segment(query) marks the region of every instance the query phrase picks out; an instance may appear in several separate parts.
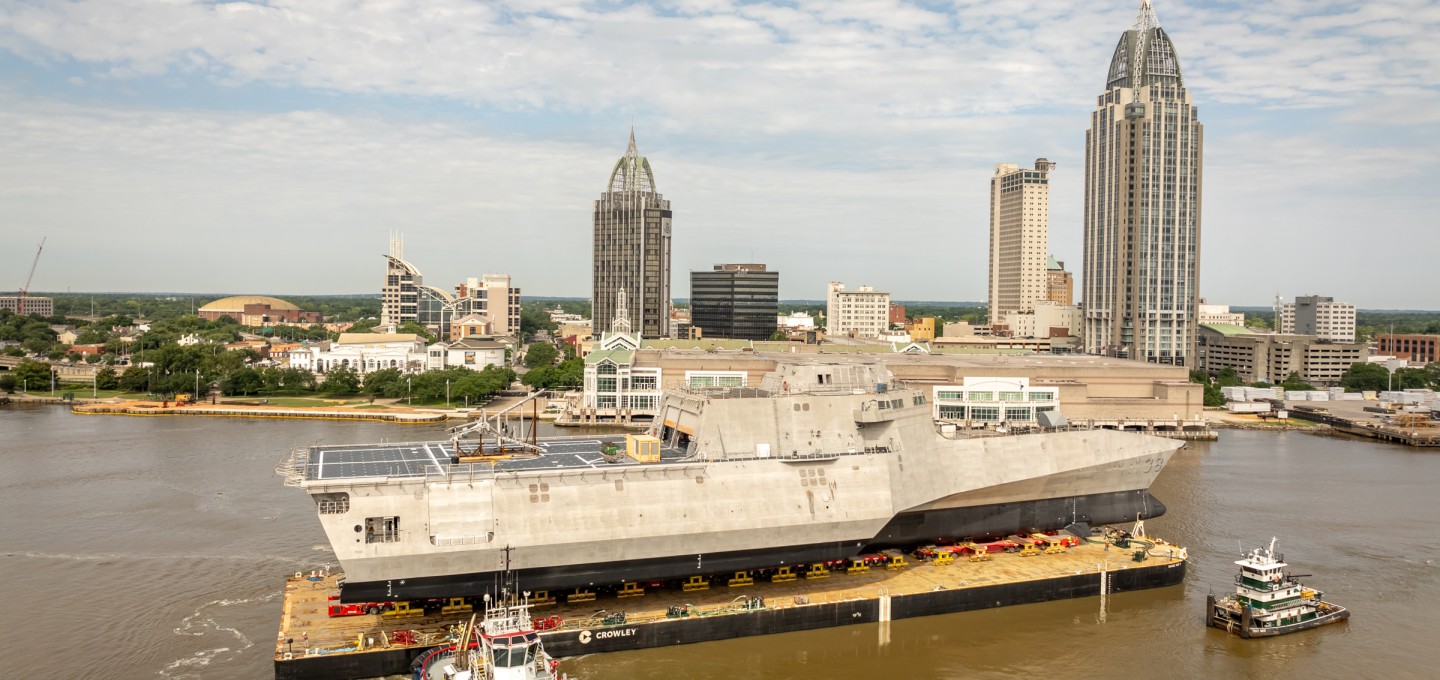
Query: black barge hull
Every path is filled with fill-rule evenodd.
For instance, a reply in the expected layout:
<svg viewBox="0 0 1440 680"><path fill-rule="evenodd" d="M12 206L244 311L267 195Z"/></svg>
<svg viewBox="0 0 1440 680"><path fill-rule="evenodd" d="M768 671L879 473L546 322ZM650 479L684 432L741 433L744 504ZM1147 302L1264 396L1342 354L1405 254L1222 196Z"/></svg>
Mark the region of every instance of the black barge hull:
<svg viewBox="0 0 1440 680"><path fill-rule="evenodd" d="M1092 572L1042 579L890 596L887 601L876 598L735 613L719 616L694 617L591 629L542 632L545 651L556 657L631 650L825 628L1095 596L1099 591L1101 574ZM429 650L425 648L409 648L357 654L276 659L274 676L279 680L339 680L409 674L413 661ZM1178 585L1184 580L1187 562L1179 561L1145 566L1137 566L1108 572L1110 593L1134 591Z"/></svg>

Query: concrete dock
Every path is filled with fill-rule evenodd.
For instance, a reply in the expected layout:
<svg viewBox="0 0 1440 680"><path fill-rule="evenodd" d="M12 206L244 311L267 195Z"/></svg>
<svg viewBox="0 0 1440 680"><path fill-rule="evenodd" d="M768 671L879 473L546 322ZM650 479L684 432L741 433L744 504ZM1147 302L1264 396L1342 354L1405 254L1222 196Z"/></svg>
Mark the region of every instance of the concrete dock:
<svg viewBox="0 0 1440 680"><path fill-rule="evenodd" d="M541 633L548 652L557 657L795 631L1088 596L1119 592L1179 584L1184 577L1186 550L1156 540L1136 562L1134 549L1111 548L1092 540L1057 554L994 553L986 561L970 561L965 555L946 565L910 559L908 567L890 570L878 565L865 573L849 574L841 568L825 578L770 582L765 576L755 576L753 585L729 587L726 578L712 578L709 589L685 591L678 587L647 588L643 596L620 598L613 592L600 592L594 600L567 603L561 594L557 604L533 607L535 618L558 617L558 625ZM282 619L275 649L276 678L342 680L408 673L410 663L427 649L450 643L468 613L437 613L401 620L378 614L331 618L326 614L330 596L338 595L337 574L301 573L286 580Z"/></svg>

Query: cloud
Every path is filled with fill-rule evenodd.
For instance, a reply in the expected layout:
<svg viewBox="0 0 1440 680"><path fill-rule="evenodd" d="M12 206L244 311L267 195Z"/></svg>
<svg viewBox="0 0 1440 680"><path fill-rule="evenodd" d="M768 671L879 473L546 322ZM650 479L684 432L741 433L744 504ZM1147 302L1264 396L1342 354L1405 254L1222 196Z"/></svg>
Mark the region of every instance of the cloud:
<svg viewBox="0 0 1440 680"><path fill-rule="evenodd" d="M0 92L0 211L70 247L76 266L37 272L37 287L200 288L263 292L372 290L386 231L407 231L410 256L441 286L478 273L508 271L530 293L585 294L589 288L589 211L632 119L676 212L675 290L685 291L684 271L724 260L763 260L782 270L784 296L817 298L830 278L875 285L905 297L984 299L988 178L995 164L1047 157L1061 164L1052 189L1052 251L1079 264L1084 130L1115 42L1134 17L1134 3L820 1L777 3L683 0L642 4L546 1L405 3L327 0L123 3L82 1L0 4L0 53L17 77ZM1357 225L1381 224L1417 244L1432 238L1418 229L1439 205L1418 187L1440 181L1435 123L1440 7L1416 0L1377 3L1287 0L1265 3L1163 1L1156 9L1174 41L1207 134L1202 291L1213 300L1254 304L1255 286L1229 274L1295 257L1299 268L1325 266L1310 292L1368 291L1376 306L1434 306L1376 286L1343 259ZM1407 247L1392 257L1420 269L1422 248ZM142 265L160 257L175 269Z"/></svg>

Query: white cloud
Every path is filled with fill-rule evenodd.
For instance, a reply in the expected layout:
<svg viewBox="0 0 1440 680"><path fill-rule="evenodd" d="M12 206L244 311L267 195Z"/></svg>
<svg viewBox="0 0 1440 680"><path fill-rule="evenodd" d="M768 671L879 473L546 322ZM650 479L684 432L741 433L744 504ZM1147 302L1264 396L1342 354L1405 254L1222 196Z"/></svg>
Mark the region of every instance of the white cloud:
<svg viewBox="0 0 1440 680"><path fill-rule="evenodd" d="M782 270L787 297L816 297L831 277L893 289L901 297L980 300L985 296L986 183L994 164L1045 156L1061 164L1052 189L1052 251L1079 265L1083 132L1115 41L1133 18L1134 3L957 2L949 11L898 1L761 4L692 0L625 6L610 3L284 0L268 3L114 2L0 4L0 48L30 62L37 81L62 70L79 93L124 87L128 102L63 105L33 83L0 93L0 211L76 252L76 267L40 270L37 287L371 291L386 231L406 230L412 257L443 286L462 276L509 269L531 293L588 293L589 206L624 141L618 122L632 117L677 213L676 290L686 289L683 271L722 260L762 259ZM1352 251L1334 245L1377 222L1413 241L1394 257L1417 268L1430 235L1419 229L1438 204L1418 187L1437 183L1436 114L1440 7L1418 0L1198 4L1166 0L1156 8L1175 42L1207 132L1202 290L1212 300L1254 304L1254 285L1228 278L1241 267L1291 258L1326 268L1311 292L1371 291L1374 306L1403 306L1344 260ZM144 99L160 82L181 99L197 78L225 88L247 85L284 105L286 95L331 95L368 111L239 112L163 105ZM547 141L526 122L537 115L577 121ZM174 272L132 263L161 255L178 264ZM124 265L113 272L90 266L108 254ZM452 101L464 111L431 116L432 107Z"/></svg>

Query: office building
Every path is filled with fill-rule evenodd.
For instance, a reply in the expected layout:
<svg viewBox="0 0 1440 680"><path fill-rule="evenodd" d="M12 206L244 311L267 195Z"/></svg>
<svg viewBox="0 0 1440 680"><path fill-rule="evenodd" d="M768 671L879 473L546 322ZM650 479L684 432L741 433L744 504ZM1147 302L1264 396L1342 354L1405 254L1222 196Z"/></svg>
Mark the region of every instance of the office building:
<svg viewBox="0 0 1440 680"><path fill-rule="evenodd" d="M7 310L22 315L29 315L54 316L54 305L52 297L32 296L27 295L23 298L16 296L0 296L0 310Z"/></svg>
<svg viewBox="0 0 1440 680"><path fill-rule="evenodd" d="M876 291L871 286L861 286L858 290L848 291L843 282L829 282L827 289L826 333L831 336L846 336L858 338L874 338L885 334L888 330L891 306L889 293Z"/></svg>
<svg viewBox="0 0 1440 680"><path fill-rule="evenodd" d="M998 164L990 183L989 318L993 321L1010 312L1031 311L1036 301L1048 297L1048 179L1056 164L1042 158L1036 160L1033 169L1023 169L1013 164Z"/></svg>
<svg viewBox="0 0 1440 680"><path fill-rule="evenodd" d="M1046 281L1046 299L1061 306L1074 306L1073 277L1072 273L1066 270L1064 261L1058 261L1051 255L1047 260Z"/></svg>
<svg viewBox="0 0 1440 680"><path fill-rule="evenodd" d="M1099 95L1086 135L1084 194L1084 254L1083 271L1084 345L1086 352L1171 365L1193 365L1197 327L1199 249L1201 230L1202 126L1183 80L1175 46L1157 21L1149 0L1143 0L1135 24L1121 36L1112 57L1103 93Z"/></svg>
<svg viewBox="0 0 1440 680"><path fill-rule="evenodd" d="M1276 384L1283 382L1293 373L1298 374L1302 382L1318 386L1338 385L1344 374L1352 364L1366 362L1369 354L1366 345L1357 343L1340 343L1323 340L1312 335L1256 333L1237 327L1217 324L1200 327L1204 352L1204 369L1214 376L1226 368L1234 369L1242 383L1265 382Z"/></svg>
<svg viewBox="0 0 1440 680"><path fill-rule="evenodd" d="M765 264L718 264L710 271L692 271L690 275L690 326L699 328L704 338L768 340L776 331L775 319L778 313L779 272L767 270Z"/></svg>
<svg viewBox="0 0 1440 680"><path fill-rule="evenodd" d="M1312 296L1298 296L1293 303L1285 303L1280 310L1280 332L1307 335L1313 335L1325 340L1348 343L1355 341L1356 319L1356 310L1353 304L1335 301L1332 297Z"/></svg>
<svg viewBox="0 0 1440 680"><path fill-rule="evenodd" d="M1440 335L1432 334L1386 334L1377 335L1378 353L1407 361L1414 366L1440 362Z"/></svg>
<svg viewBox="0 0 1440 680"><path fill-rule="evenodd" d="M1231 312L1228 305L1207 304L1202 297L1198 306L1197 320L1200 325L1213 325L1218 324L1244 327L1244 313Z"/></svg>
<svg viewBox="0 0 1440 680"><path fill-rule="evenodd" d="M513 285L508 275L484 275L481 279L470 278L455 287L456 295L426 283L420 270L403 256L403 236L391 234L390 251L386 256L386 276L382 291L381 327L399 326L411 322L418 323L442 339L458 339L472 333L461 332L457 334L452 327L455 321L464 318L470 330L481 324L488 324L489 328L484 334L516 337L520 332L520 289Z"/></svg>
<svg viewBox="0 0 1440 680"><path fill-rule="evenodd" d="M607 326L616 314L618 294L623 291L628 302L630 328L643 337L660 338L669 336L671 288L671 205L657 190L652 169L647 159L639 155L632 129L626 153L613 166L607 189L594 204L592 318Z"/></svg>

